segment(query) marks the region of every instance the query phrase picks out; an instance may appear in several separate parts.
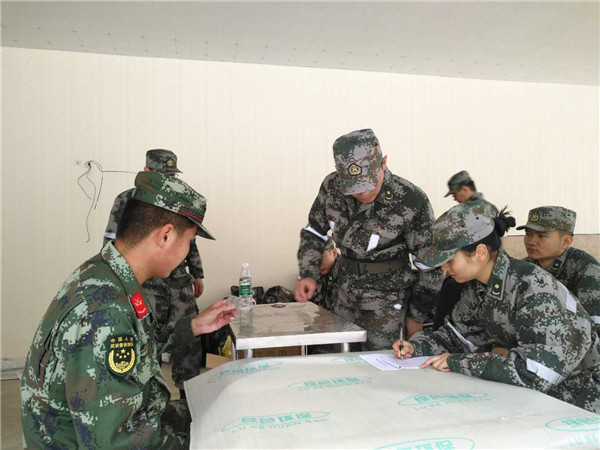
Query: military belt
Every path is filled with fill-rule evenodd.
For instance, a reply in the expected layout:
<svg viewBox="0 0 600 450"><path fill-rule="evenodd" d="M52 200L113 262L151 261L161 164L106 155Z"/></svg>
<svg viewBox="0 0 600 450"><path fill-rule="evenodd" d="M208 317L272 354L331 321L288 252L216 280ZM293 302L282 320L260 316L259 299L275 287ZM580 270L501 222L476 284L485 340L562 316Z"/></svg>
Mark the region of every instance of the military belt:
<svg viewBox="0 0 600 450"><path fill-rule="evenodd" d="M381 262L363 262L355 261L345 257L341 256L339 259L342 267L348 272L356 274L381 274L395 272L400 270L406 267L406 263L398 259Z"/></svg>

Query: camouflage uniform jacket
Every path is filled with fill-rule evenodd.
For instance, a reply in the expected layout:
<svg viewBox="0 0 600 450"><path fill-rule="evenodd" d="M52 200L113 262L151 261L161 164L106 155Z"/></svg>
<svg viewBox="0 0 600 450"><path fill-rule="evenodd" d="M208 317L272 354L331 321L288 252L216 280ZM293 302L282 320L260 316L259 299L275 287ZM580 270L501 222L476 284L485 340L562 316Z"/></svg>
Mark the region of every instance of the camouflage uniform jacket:
<svg viewBox="0 0 600 450"><path fill-rule="evenodd" d="M375 200L369 203L361 203L353 197L342 194L337 172L330 173L322 183L318 194L311 208L307 227L302 230L298 254L300 278L310 277L317 280L323 250L328 240L327 233L331 229L333 238L343 257L360 262L380 262L394 260L406 261L407 284L397 288L410 291L409 298L408 316L418 321L424 321L432 310L434 297L441 284L441 271L424 273L411 272L409 254L416 254L431 241L431 229L434 219L433 211L427 196L421 189L404 179L394 175L386 168L382 188Z"/></svg>
<svg viewBox="0 0 600 450"><path fill-rule="evenodd" d="M543 270L527 262L511 258L501 249L487 286L475 280L465 283L460 299L446 324L434 332L419 332L409 340L415 347L415 355L435 355L447 352L452 354L446 359L451 371L482 378L530 388L544 392L559 390L562 381L592 368L600 368L600 345L588 314L566 288ZM507 358L490 352L496 345L510 350Z"/></svg>
<svg viewBox="0 0 600 450"><path fill-rule="evenodd" d="M42 319L34 336L21 380L22 424L25 442L29 447L102 449L109 448L177 448L186 442L187 435L168 434L161 427L161 416L170 398L169 390L163 378L156 355L156 344L151 314L139 299L141 288L126 261L110 242L95 256L76 269L61 287ZM193 337L189 319L178 322L174 330L176 343L184 343ZM119 359L118 351L126 356Z"/></svg>
<svg viewBox="0 0 600 450"><path fill-rule="evenodd" d="M478 202L484 206L486 210L492 218L496 217L499 212L496 206L489 202L490 201L485 200L483 194L479 192L477 192L469 198L466 202Z"/></svg>
<svg viewBox="0 0 600 450"><path fill-rule="evenodd" d="M184 261L175 268L169 276L169 278L179 278L188 276L186 269L188 266L190 275L195 279L200 278L204 278L204 274L201 259L195 239L191 243L189 252ZM123 192L116 197L112 207L104 235L104 244L116 238L117 225L124 210L126 202L132 197L134 189L130 189Z"/></svg>
<svg viewBox="0 0 600 450"><path fill-rule="evenodd" d="M569 246L562 255L555 259L547 270L551 274L559 281L563 284L577 297L596 325L596 331L600 330L600 262L584 251ZM524 259L537 265L537 261L529 258Z"/></svg>

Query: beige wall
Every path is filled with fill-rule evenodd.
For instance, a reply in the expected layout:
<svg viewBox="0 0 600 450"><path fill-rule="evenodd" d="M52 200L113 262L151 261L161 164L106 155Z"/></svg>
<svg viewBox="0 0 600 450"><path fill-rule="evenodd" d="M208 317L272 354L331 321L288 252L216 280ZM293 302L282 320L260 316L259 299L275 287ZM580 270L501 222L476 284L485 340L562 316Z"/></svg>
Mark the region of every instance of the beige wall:
<svg viewBox="0 0 600 450"><path fill-rule="evenodd" d="M278 283L293 288L297 273L295 257L299 235L322 178L333 169L331 144L340 134L366 126L375 129L393 172L416 183L429 195L437 216L454 204L444 197L448 177L461 169L468 169L487 198L498 205L508 204L520 223L525 220L528 208L543 204L559 204L578 210L578 233L599 233L598 87L489 81L179 60L152 59L8 48L3 48L2 289L2 356L23 359L38 321L64 278L80 263L100 250L102 234L114 196L132 185L134 174L105 173L98 207L90 213L91 242L86 243L85 218L91 203L75 183L88 159L98 160L105 170L137 171L143 167L145 149L163 147L176 151L186 180L209 199L205 225L217 236L217 241L198 240L206 271L204 303L215 300L237 282L241 262L249 261L255 283L266 288Z"/></svg>

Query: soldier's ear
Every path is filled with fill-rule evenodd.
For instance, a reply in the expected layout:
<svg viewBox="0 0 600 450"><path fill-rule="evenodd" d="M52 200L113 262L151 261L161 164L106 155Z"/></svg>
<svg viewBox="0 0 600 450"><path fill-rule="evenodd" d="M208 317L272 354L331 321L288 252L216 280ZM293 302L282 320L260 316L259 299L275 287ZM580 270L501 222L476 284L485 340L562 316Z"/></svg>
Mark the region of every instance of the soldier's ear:
<svg viewBox="0 0 600 450"><path fill-rule="evenodd" d="M386 170L387 166L387 155L385 155L382 160L382 167L384 171Z"/></svg>
<svg viewBox="0 0 600 450"><path fill-rule="evenodd" d="M483 245L482 243L477 246L475 251L477 259L482 262L487 260L489 253L488 247L484 244Z"/></svg>
<svg viewBox="0 0 600 450"><path fill-rule="evenodd" d="M172 224L168 224L163 225L159 230L158 235L158 244L161 248L165 247L170 240L172 241L176 234L175 228Z"/></svg>
<svg viewBox="0 0 600 450"><path fill-rule="evenodd" d="M574 237L572 235L566 234L563 237L563 250L572 245L574 241Z"/></svg>

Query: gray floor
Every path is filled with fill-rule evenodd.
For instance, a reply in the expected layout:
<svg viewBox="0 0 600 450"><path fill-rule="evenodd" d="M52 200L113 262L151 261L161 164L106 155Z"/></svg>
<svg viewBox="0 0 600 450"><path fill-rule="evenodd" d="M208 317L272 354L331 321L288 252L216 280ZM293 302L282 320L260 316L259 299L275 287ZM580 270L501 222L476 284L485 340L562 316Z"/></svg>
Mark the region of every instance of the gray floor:
<svg viewBox="0 0 600 450"><path fill-rule="evenodd" d="M0 382L1 386L1 397L0 399L1 409L0 449L22 449L22 433L20 419L20 403L19 380L5 380ZM164 377L171 390L172 399L179 399L179 392L173 384L171 376L171 364L163 364L162 368Z"/></svg>

